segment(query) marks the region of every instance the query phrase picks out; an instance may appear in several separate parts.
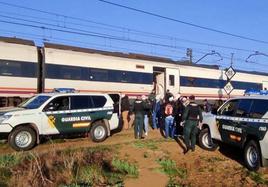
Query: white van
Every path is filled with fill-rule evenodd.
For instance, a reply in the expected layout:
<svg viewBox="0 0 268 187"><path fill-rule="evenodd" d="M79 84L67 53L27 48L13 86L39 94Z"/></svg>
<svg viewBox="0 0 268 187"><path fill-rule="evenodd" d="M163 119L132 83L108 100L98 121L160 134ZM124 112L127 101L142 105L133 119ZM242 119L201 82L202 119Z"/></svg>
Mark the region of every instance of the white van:
<svg viewBox="0 0 268 187"><path fill-rule="evenodd" d="M89 133L93 141L98 142L104 141L106 137L110 135L110 131L116 129L118 126L118 115L114 109L114 102L108 94L102 94L92 93L88 94L76 93L47 93L45 94L38 94L16 108L4 108L0 109L0 134L2 138L6 138L12 148L18 151L23 150L28 150L32 148L40 142L40 136L61 135Z"/></svg>

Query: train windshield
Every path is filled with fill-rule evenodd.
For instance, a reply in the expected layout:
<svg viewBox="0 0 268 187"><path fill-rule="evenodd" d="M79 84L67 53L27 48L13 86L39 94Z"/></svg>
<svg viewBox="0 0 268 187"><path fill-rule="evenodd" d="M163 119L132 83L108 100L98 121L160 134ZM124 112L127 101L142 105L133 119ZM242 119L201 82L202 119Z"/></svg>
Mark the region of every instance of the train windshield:
<svg viewBox="0 0 268 187"><path fill-rule="evenodd" d="M29 109L34 109L38 108L52 96L48 96L40 95L39 96L35 96L31 98L25 102L20 105L19 106L19 107Z"/></svg>

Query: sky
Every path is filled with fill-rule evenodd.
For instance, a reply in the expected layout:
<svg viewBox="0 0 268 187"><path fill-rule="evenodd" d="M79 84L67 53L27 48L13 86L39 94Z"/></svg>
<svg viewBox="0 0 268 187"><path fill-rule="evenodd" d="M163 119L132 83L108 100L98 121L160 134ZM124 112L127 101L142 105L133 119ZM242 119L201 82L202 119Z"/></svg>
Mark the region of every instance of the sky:
<svg viewBox="0 0 268 187"><path fill-rule="evenodd" d="M166 17L204 27L256 40L260 40L260 42L252 41L214 32L196 27L142 13L105 3L99 0L47 0L43 1L29 0L0 0L0 36L16 37L26 39L34 40L37 46L42 46L44 42L57 43L88 48L99 49L109 51L117 51L127 53L136 53L169 58L177 61L190 59L186 55L187 48L191 48L193 52L193 63L204 57L198 64L218 65L222 68L228 68L231 64L231 54L234 53L233 62L234 69L250 71L259 71L268 73L266 66L268 63L268 1L264 0L253 1L251 0L214 1L210 0L184 0L110 0L106 0L114 3L156 14ZM257 50L260 55L253 55ZM213 55L207 55L214 51ZM247 58L249 62L245 62Z"/></svg>

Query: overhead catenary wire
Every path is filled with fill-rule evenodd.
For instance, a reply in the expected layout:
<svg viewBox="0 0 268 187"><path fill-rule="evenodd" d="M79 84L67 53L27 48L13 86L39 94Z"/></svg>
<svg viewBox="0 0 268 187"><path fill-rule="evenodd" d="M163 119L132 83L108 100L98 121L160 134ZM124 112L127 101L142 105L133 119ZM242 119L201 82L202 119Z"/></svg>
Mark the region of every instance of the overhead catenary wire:
<svg viewBox="0 0 268 187"><path fill-rule="evenodd" d="M37 12L47 14L56 16L60 16L66 19L71 19L84 22L91 23L108 27L113 28L119 29L120 30L115 30L113 31L122 32L129 32L132 34L136 34L140 35L141 34L146 36L155 37L166 39L179 41L197 44L200 45L205 45L207 46L221 48L234 50L248 52L253 52L257 50L244 49L228 46L214 44L203 42L194 41L180 38L171 36L158 34L147 32L129 28L103 23L98 22L87 19L70 16L42 10L33 8L25 7L26 6L15 5L10 3L2 2L0 0L0 4L2 4L8 6L20 8ZM64 22L76 25L85 26L87 25L85 25L76 23L65 21ZM52 20L55 21L59 21L57 20ZM104 29L106 28L101 28Z"/></svg>
<svg viewBox="0 0 268 187"><path fill-rule="evenodd" d="M221 34L226 35L233 37L242 39L259 43L268 44L268 41L261 40L248 37L224 31L200 25L199 25L192 23L169 17L147 11L131 7L108 1L104 0L96 0L98 1L115 6L130 10L148 15L171 21L179 23L193 27L209 31Z"/></svg>
<svg viewBox="0 0 268 187"><path fill-rule="evenodd" d="M84 42L76 40L72 40L63 38L55 37L44 37L44 35L30 34L28 33L18 32L7 30L0 29L0 31L5 32L17 34L22 35L30 36L34 38L39 39L41 41L56 41L54 40L62 41L66 41L75 43L86 44L87 47L91 45L99 46L109 48L120 49L124 49L129 51L130 50L129 48L117 47L113 46L109 44L110 45L104 45L93 43ZM178 59L183 57L181 57L173 55L168 55L161 53L152 52L148 52L140 50L136 50L130 49L133 51L142 53L153 54L160 56L158 57L162 56L176 58ZM180 53L183 54L185 53Z"/></svg>
<svg viewBox="0 0 268 187"><path fill-rule="evenodd" d="M102 38L110 39L115 40L127 42L138 43L146 45L150 45L155 46L169 48L178 49L185 49L184 47L180 47L164 44L157 43L151 42L147 42L139 40L129 39L122 38L114 36L109 36L96 33L81 32L68 30L56 28L52 28L44 26L40 26L31 24L21 23L12 21L0 20L0 22L10 24L23 26L35 28L42 29L50 30L55 31L78 35L95 37Z"/></svg>
<svg viewBox="0 0 268 187"><path fill-rule="evenodd" d="M122 40L131 42L135 42L144 44L153 45L158 45L162 47L167 47L179 49L186 49L187 47L173 45L169 45L153 43L149 42L149 43L143 41L137 40L132 40L129 38L125 38L119 37L112 35L105 34L96 32L94 32L87 30L79 29L72 27L63 26L56 24L52 24L38 21L34 21L21 18L9 16L1 15L0 13L0 17L1 17L18 20L44 25L48 25L50 26L57 27L65 29L70 29L72 33L75 29L75 31L83 32L96 35L100 35L104 37L108 37L110 39L118 40ZM205 52L201 49L195 48L195 52L202 54L206 54L208 52ZM51 30L51 28L46 28L49 29ZM76 34L78 34L77 32ZM44 27L43 28L44 30Z"/></svg>
<svg viewBox="0 0 268 187"><path fill-rule="evenodd" d="M155 43L147 42L136 40L132 40L120 38L115 37L111 36L100 35L96 34L87 33L72 31L61 29L51 28L43 26L39 26L30 24L26 24L22 23L8 21L2 20L0 20L0 22L11 24L19 25L24 26L36 28L41 29L53 30L54 31L63 32L72 34L76 34L80 35L96 37L100 38L104 38L109 39L122 41L129 42L139 43L148 45L152 45L156 46L170 48L177 49L179 48L177 47L171 45L167 45ZM196 53L202 54L206 54L208 52L197 50L196 49ZM239 59L233 59L235 60L242 61L244 60ZM230 59L230 58L226 56L222 56L225 58ZM187 47L178 47L182 49L186 48Z"/></svg>

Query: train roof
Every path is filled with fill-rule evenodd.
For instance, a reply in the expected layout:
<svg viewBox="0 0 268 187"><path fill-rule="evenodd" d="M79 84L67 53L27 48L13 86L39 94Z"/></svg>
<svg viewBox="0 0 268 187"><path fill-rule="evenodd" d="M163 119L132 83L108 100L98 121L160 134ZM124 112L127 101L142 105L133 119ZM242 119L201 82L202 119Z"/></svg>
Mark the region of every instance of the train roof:
<svg viewBox="0 0 268 187"><path fill-rule="evenodd" d="M179 64L179 65L190 66L206 68L213 69L219 69L219 66L215 65L211 65L195 64L189 64L189 61L175 61L169 58L160 57L148 55L132 53L113 52L101 50L92 49L88 48L84 48L72 46L64 45L61 44L47 43L48 42L44 43L44 46L48 48L58 49L65 50L77 51L78 52L91 53L100 54L110 56L125 58L141 60L154 61L166 63Z"/></svg>
<svg viewBox="0 0 268 187"><path fill-rule="evenodd" d="M17 44L27 45L31 46L35 46L35 43L33 41L29 40L22 39L14 37L1 37L0 35L0 42L12 43Z"/></svg>

